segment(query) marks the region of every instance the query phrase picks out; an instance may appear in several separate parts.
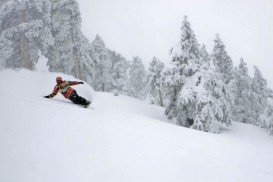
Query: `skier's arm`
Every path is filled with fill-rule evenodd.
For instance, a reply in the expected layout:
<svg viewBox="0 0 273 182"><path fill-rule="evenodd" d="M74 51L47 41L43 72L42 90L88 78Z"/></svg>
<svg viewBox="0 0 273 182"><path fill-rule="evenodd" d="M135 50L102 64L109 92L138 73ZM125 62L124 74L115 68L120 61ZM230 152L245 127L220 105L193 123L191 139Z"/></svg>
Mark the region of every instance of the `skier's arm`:
<svg viewBox="0 0 273 182"><path fill-rule="evenodd" d="M56 85L54 88L53 92L47 96L44 97L48 98L51 98L58 94L60 88Z"/></svg>
<svg viewBox="0 0 273 182"><path fill-rule="evenodd" d="M68 81L68 84L71 86L81 84L83 84L83 82L73 81Z"/></svg>

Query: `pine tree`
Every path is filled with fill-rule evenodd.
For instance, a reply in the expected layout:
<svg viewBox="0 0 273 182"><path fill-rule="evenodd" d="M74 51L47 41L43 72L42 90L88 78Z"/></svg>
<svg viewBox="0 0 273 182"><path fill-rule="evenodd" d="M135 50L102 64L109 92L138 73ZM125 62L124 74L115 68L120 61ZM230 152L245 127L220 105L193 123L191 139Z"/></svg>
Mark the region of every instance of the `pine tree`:
<svg viewBox="0 0 273 182"><path fill-rule="evenodd" d="M177 66L179 70L181 75L190 76L192 76L199 69L200 65L200 58L199 45L197 41L194 33L192 29L191 28L190 22L188 21L187 16L185 16L181 27L181 35L179 43L171 50L172 62L175 66Z"/></svg>
<svg viewBox="0 0 273 182"><path fill-rule="evenodd" d="M148 92L151 97L150 100L151 98L152 103L159 104L157 105L163 106L163 100L161 80L162 74L164 68L164 64L158 59L155 56L150 63L150 66L148 70L147 79L147 88Z"/></svg>
<svg viewBox="0 0 273 182"><path fill-rule="evenodd" d="M11 1L9 0L3 0L1 1L0 2L0 7L3 7L1 6L7 2L7 1Z"/></svg>
<svg viewBox="0 0 273 182"><path fill-rule="evenodd" d="M201 67L202 64L200 56L199 45L197 41L194 33L188 20L186 16L185 16L182 24L181 31L181 36L180 41L178 47L174 48L176 49L172 51L173 58L172 59L172 64L174 64L179 72L181 76L184 80L184 82L181 86L181 88L177 94L176 92L177 101L176 108L177 114L177 118L176 118L179 125L184 126L190 126L190 124L187 119L189 118L193 119L190 113L191 112L185 112L185 106L181 106L183 105L183 99L179 99L184 91L184 87L185 83L189 80L191 80L195 73L199 71ZM189 93L189 98L191 94L192 93ZM188 102L187 104L192 104Z"/></svg>
<svg viewBox="0 0 273 182"><path fill-rule="evenodd" d="M208 69L210 66L210 57L206 49L206 47L207 46L203 45L202 46L200 49L200 53L201 63L204 69Z"/></svg>
<svg viewBox="0 0 273 182"><path fill-rule="evenodd" d="M111 74L110 76L111 61L109 58L109 56L104 42L100 36L98 34L92 44L94 50L93 54L93 58L95 62L94 69L94 76L93 80L92 85L96 91L100 91L105 92L109 91L111 87Z"/></svg>
<svg viewBox="0 0 273 182"><path fill-rule="evenodd" d="M5 67L14 69L19 68L26 68L32 70L34 70L39 57L39 50L45 55L49 47L53 45L53 38L50 30L51 28L51 4L46 0L23 0L21 1L11 0L9 1L5 1L2 6L0 11L1 17L0 53L5 56L0 58L1 65Z"/></svg>
<svg viewBox="0 0 273 182"><path fill-rule="evenodd" d="M230 57L227 53L225 49L225 46L220 38L218 34L217 34L215 39L214 42L214 46L212 56L211 54L212 61L216 69L221 76L221 77L225 84L228 84L232 78L232 73L233 65L232 61Z"/></svg>
<svg viewBox="0 0 273 182"><path fill-rule="evenodd" d="M164 112L168 119L172 119L173 117L177 117L178 112L177 107L177 103L178 101L177 96L179 93L184 82L184 76L180 74L178 67L172 64L171 65L163 70L162 81L161 80L163 87L163 92L165 93L166 101L165 99L166 105L165 110Z"/></svg>
<svg viewBox="0 0 273 182"><path fill-rule="evenodd" d="M187 117L193 118L193 122L192 128L209 132L216 133L220 132L219 124L217 123L222 123L228 126L231 125L231 108L229 102L229 98L230 96L227 90L225 83L221 79L220 75L211 66L208 68L204 68L194 75L194 79L186 85L182 92L180 96L182 107L185 106L185 112L187 113ZM183 96L183 94L189 92L188 96Z"/></svg>
<svg viewBox="0 0 273 182"><path fill-rule="evenodd" d="M187 19L187 17L185 17L181 27L182 32L179 44L171 50L172 60L171 67L165 70L162 77L167 99L165 113L169 118L176 117L177 124L186 127L190 127L197 129L214 133L219 133L220 128L218 123L222 123L228 126L231 125L231 109L229 101L230 100L230 96L227 85L222 80L219 70L216 71L215 67L210 62L210 58L204 45L200 50L198 43Z"/></svg>
<svg viewBox="0 0 273 182"><path fill-rule="evenodd" d="M199 67L201 67L194 75L189 78L185 79L183 86L177 98L178 102L178 113L177 117L178 125L189 127L200 130L215 133L220 133L219 123L222 123L228 126L231 125L231 109L229 101L230 97L226 84L221 80L220 74L216 71L212 65L205 62L202 63L207 65L206 66L202 65Z"/></svg>
<svg viewBox="0 0 273 182"><path fill-rule="evenodd" d="M145 67L140 57L134 57L130 66L129 71L129 76L128 81L125 87L125 92L130 96L141 99L144 99L144 95L143 92L145 85L146 72Z"/></svg>
<svg viewBox="0 0 273 182"><path fill-rule="evenodd" d="M260 120L259 118L262 127L266 128L269 134L272 135L273 135L273 100L272 98L268 98L266 107L263 113L260 117Z"/></svg>
<svg viewBox="0 0 273 182"><path fill-rule="evenodd" d="M170 52L172 58L171 62L172 66L164 72L163 83L165 85L166 95L166 106L165 113L170 120L173 117L177 117L178 113L180 112L178 106L179 108L178 98L177 100L178 95L181 90L184 81L187 77L191 77L194 73L198 71L200 67L200 63L199 44L198 44L194 33L191 28L190 22L188 21L187 16L185 16L181 27L181 35L179 43L175 47L171 49L171 54ZM176 119L181 123L179 120L183 118L179 117Z"/></svg>
<svg viewBox="0 0 273 182"><path fill-rule="evenodd" d="M109 71L111 82L110 90L118 93L122 92L128 78L127 77L127 72L129 65L128 61L120 54L115 52L108 49L108 56L111 62L111 67Z"/></svg>
<svg viewBox="0 0 273 182"><path fill-rule="evenodd" d="M94 88L94 89L98 91L109 92L114 92L116 93L123 92L125 85L127 81L127 72L129 65L128 61L122 56L118 53L107 48L106 47L104 42L101 37L97 35L91 46L92 47L91 52L92 60L94 60L93 69L93 75L92 84L91 84Z"/></svg>
<svg viewBox="0 0 273 182"><path fill-rule="evenodd" d="M91 72L91 68L93 64L93 61L90 54L91 50L90 44L86 38L82 34L81 29L81 19L80 15L79 6L76 0L50 0L52 3L52 30L54 38L54 46L50 50L48 55L49 59L49 67L50 71L61 72L75 76L76 78L83 79L90 82L92 76L87 72Z"/></svg>
<svg viewBox="0 0 273 182"><path fill-rule="evenodd" d="M233 120L239 122L248 123L252 121L253 121L251 107L252 98L253 92L252 94L251 84L252 80L248 74L248 70L247 65L243 58L241 58L239 66L234 68L233 74L233 78L229 84L231 93L233 98L233 103L232 112Z"/></svg>
<svg viewBox="0 0 273 182"><path fill-rule="evenodd" d="M78 69L81 69L77 72L81 74L80 75L79 79L85 80L85 81L91 85L92 84L94 68L95 63L92 57L92 47L87 38L83 35L81 35L80 41L78 45L78 53L79 65Z"/></svg>
<svg viewBox="0 0 273 182"><path fill-rule="evenodd" d="M252 108L251 109L254 121L253 119L252 124L254 124L258 126L262 126L262 124L260 118L260 117L264 111L267 105L267 101L269 94L267 87L267 81L263 78L262 74L256 65L255 67L254 65L255 73L254 71L254 76L251 85L253 94L252 95L251 104Z"/></svg>

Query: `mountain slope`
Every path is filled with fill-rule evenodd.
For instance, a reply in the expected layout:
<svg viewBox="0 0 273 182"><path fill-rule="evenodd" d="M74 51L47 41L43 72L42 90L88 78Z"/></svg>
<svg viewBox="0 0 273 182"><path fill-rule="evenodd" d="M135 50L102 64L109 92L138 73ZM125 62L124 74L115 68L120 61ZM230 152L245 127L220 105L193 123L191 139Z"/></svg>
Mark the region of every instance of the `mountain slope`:
<svg viewBox="0 0 273 182"><path fill-rule="evenodd" d="M174 182L189 181L273 181L273 139L263 130L256 127L234 122L232 127L226 129L219 135L201 132L169 124L163 115L163 108L147 104L141 101L125 96L116 97L109 93L96 93L87 84L74 86L79 94L93 101L92 105L95 109L85 109L75 105L58 94L54 99L46 99L41 96L51 93L55 82L55 76L60 75L67 80L75 80L73 77L61 74L42 72L32 72L24 70L16 71L0 71L0 148L0 181L10 182L15 181L25 182L36 181L58 181L73 182L77 181L116 182L170 181Z"/></svg>

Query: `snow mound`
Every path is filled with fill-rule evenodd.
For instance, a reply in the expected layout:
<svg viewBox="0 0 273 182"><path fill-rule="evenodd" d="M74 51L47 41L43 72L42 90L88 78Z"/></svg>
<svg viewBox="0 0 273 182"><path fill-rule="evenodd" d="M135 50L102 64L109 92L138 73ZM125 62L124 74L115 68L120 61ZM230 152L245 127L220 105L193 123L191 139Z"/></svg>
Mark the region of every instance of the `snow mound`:
<svg viewBox="0 0 273 182"><path fill-rule="evenodd" d="M61 76L66 80L77 80L70 76L62 74L43 72L33 72L24 70L18 71L5 70L0 72L0 148L0 181L41 182L73 182L78 181L83 182L87 181L104 182L155 182L208 181L273 181L273 139L261 129L256 127L234 122L232 127L225 129L222 134L216 135L180 127L167 123L161 107L150 105L139 100L124 96L115 96L109 93L96 93L88 84L73 86L81 96L93 101L92 105L95 109L86 109L75 105L58 94L54 99L46 99L42 97L52 92L56 76Z"/></svg>

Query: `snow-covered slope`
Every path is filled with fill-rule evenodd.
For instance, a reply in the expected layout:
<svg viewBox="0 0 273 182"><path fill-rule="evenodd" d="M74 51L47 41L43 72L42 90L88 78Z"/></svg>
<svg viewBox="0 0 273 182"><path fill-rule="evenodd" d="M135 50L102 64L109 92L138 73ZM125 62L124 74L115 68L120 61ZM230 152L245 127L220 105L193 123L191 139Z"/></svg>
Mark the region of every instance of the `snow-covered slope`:
<svg viewBox="0 0 273 182"><path fill-rule="evenodd" d="M217 181L273 181L273 138L261 129L253 126L237 123L233 123L232 127L226 129L218 135L196 131L167 123L163 113L163 108L147 104L141 101L124 96L116 97L108 93L96 93L87 84L75 86L79 94L93 101L92 105L95 109L85 109L72 104L60 95L52 99L46 99L41 96L51 93L55 82L55 77L60 74L43 72L33 72L22 70L18 72L8 70L0 72L0 181L7 182L88 182L148 182ZM74 80L71 76L61 75L64 79Z"/></svg>

